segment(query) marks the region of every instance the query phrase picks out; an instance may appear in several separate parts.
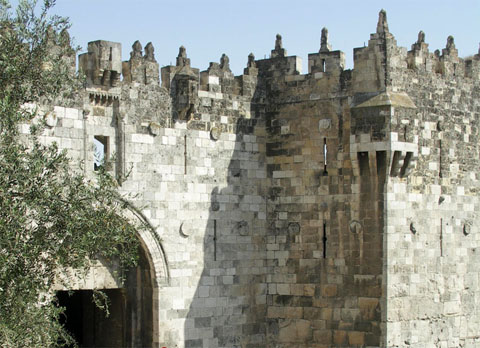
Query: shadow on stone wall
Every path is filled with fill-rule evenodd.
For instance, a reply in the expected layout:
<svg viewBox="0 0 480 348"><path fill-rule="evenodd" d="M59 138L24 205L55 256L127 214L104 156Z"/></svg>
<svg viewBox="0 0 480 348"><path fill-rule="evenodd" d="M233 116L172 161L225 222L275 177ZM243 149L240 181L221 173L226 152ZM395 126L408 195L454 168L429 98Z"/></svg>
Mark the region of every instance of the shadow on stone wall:
<svg viewBox="0 0 480 348"><path fill-rule="evenodd" d="M265 347L266 280L265 245L264 239L265 227L264 178L256 175L257 171L264 171L264 155L251 149L257 138L253 137L258 123L256 119L238 119L236 126L235 148L228 166L227 186L220 189L216 187L212 190L209 216L203 242L203 269L192 301L186 317L184 333L186 347L257 347Z"/></svg>

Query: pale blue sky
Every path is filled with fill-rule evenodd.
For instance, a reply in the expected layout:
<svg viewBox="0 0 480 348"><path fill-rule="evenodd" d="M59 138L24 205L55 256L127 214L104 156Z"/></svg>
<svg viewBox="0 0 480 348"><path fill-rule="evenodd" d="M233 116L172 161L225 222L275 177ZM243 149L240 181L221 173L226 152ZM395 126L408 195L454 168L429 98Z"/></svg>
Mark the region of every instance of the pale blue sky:
<svg viewBox="0 0 480 348"><path fill-rule="evenodd" d="M208 0L204 1L180 0L57 0L55 12L70 18L72 23L71 34L84 51L88 42L100 39L121 42L124 60L128 59L132 43L138 39L144 46L152 40L157 61L162 66L174 63L180 45L184 45L193 67L206 70L210 61L219 61L223 52L229 56L232 70L237 75L243 72L249 52L253 52L257 59L267 57L274 46L275 34L280 33L289 55L297 55L303 59L303 74L307 71L307 54L319 51L321 30L325 26L329 29L330 41L334 48L346 52L348 68L353 67L352 49L367 44L371 32L375 32L379 9L385 8L389 26L399 45L409 48L416 41L419 30L424 30L430 51L444 48L448 35L453 35L461 57L477 53L480 40L480 0L455 1L435 0L404 0L388 1L366 0L355 1L289 0Z"/></svg>

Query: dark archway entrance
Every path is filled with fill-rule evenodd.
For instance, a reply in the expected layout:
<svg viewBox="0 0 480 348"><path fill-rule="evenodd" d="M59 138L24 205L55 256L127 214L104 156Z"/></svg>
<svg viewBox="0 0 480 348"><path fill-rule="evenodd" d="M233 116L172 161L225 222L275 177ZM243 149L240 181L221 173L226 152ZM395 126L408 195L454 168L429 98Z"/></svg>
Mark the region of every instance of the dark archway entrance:
<svg viewBox="0 0 480 348"><path fill-rule="evenodd" d="M64 291L57 292L57 296L60 306L67 308L61 318L61 322L75 338L80 347L126 347L125 326L126 298L124 289L108 289L103 291L108 296L110 303L109 307L110 315L106 317L106 313L95 305L93 301L93 290L77 290L72 292Z"/></svg>
<svg viewBox="0 0 480 348"><path fill-rule="evenodd" d="M127 272L126 280L121 287L103 288L101 282L96 280L89 290L88 285L72 290L61 290L56 292L59 305L66 308L64 314L61 318L61 322L74 337L81 348L90 348L153 347L153 289L151 265L142 247L141 249L138 267ZM109 307L110 316L106 316L104 311L98 308L93 301L93 289L103 291L108 297L110 302ZM96 278L101 279L101 275Z"/></svg>

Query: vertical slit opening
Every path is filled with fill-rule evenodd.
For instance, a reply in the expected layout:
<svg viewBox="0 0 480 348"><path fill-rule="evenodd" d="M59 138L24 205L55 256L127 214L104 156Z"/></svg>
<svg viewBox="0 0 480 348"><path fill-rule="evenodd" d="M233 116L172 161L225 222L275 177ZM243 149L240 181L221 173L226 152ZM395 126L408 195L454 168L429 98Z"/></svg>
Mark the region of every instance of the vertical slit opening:
<svg viewBox="0 0 480 348"><path fill-rule="evenodd" d="M440 256L443 257L443 220L441 217L440 222L440 235L439 239L440 249Z"/></svg>
<svg viewBox="0 0 480 348"><path fill-rule="evenodd" d="M443 177L442 170L442 141L440 138L439 143L439 163L438 174L441 179Z"/></svg>
<svg viewBox="0 0 480 348"><path fill-rule="evenodd" d="M214 261L218 260L217 259L217 252L216 248L217 236L217 220L214 220L214 234L213 238L214 246Z"/></svg>
<svg viewBox="0 0 480 348"><path fill-rule="evenodd" d="M324 158L324 169L323 174L324 176L328 175L327 166L327 152L328 154L327 143L326 138L324 138L323 152Z"/></svg>
<svg viewBox="0 0 480 348"><path fill-rule="evenodd" d="M326 223L324 220L323 225L323 235L322 239L323 245L323 258L326 259L327 251L327 242L326 227Z"/></svg>

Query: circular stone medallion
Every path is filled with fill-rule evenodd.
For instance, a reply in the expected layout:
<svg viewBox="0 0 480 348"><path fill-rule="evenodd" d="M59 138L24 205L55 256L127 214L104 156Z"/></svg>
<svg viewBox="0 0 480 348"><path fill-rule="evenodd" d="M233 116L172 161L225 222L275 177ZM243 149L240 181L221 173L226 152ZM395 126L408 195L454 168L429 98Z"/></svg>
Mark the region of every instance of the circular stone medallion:
<svg viewBox="0 0 480 348"><path fill-rule="evenodd" d="M219 128L217 127L212 127L210 133L211 139L215 141L216 141L220 138L221 132Z"/></svg>
<svg viewBox="0 0 480 348"><path fill-rule="evenodd" d="M355 234L359 234L359 233L363 232L363 227L361 223L357 220L352 220L349 225L350 231Z"/></svg>
<svg viewBox="0 0 480 348"><path fill-rule="evenodd" d="M55 113L53 112L47 112L44 116L45 123L48 127L52 128L56 126L57 122L57 117Z"/></svg>

